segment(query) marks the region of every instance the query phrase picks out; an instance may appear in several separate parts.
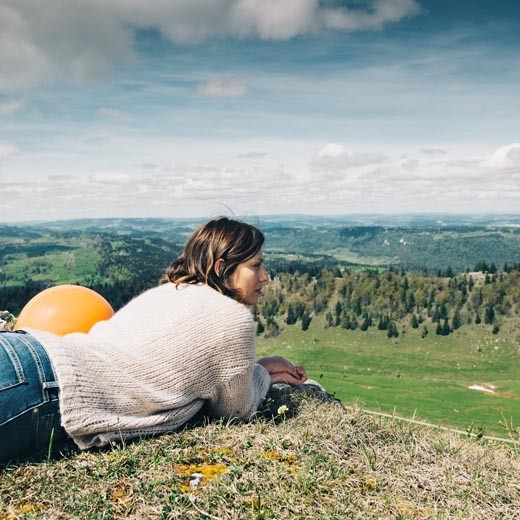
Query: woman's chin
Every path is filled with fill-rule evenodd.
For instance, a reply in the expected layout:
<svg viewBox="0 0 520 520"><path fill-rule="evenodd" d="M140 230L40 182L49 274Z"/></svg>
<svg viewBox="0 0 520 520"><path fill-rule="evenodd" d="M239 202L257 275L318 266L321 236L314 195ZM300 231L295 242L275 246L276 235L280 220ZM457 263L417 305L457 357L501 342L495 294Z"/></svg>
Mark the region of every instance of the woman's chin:
<svg viewBox="0 0 520 520"><path fill-rule="evenodd" d="M250 296L243 302L247 305L254 305L258 302L260 298L260 294L255 294Z"/></svg>

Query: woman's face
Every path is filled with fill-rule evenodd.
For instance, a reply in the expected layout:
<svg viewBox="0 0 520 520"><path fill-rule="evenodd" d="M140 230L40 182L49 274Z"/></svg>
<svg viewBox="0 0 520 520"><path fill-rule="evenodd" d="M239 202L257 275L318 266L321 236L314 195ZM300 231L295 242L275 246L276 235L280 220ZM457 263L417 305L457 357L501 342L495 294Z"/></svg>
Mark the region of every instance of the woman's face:
<svg viewBox="0 0 520 520"><path fill-rule="evenodd" d="M247 305L255 305L261 295L264 284L270 279L265 269L263 252L261 250L249 259L238 265L229 278L228 282L230 287L241 292L242 302Z"/></svg>

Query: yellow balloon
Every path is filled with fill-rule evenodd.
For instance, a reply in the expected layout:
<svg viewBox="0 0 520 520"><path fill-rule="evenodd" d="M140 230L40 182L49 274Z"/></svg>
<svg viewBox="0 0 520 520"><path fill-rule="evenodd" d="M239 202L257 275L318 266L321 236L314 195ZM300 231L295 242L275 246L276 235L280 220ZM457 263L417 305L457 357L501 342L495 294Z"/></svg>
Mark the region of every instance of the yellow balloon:
<svg viewBox="0 0 520 520"><path fill-rule="evenodd" d="M91 289L76 285L60 285L43 290L32 298L23 308L16 321L16 329L32 328L53 333L61 336L73 332L88 332L96 322L108 319L114 314L114 310L105 298Z"/></svg>

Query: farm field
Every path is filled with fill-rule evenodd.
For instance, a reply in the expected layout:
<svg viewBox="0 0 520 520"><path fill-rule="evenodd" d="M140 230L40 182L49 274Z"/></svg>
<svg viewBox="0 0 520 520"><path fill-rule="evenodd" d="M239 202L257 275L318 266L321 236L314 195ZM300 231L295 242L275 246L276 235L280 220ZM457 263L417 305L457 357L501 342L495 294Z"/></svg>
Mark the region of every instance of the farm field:
<svg viewBox="0 0 520 520"><path fill-rule="evenodd" d="M484 435L518 439L518 428L520 424L520 381L517 376L520 359L520 349L513 333L496 336L483 329L463 328L448 336L438 336L431 333L423 340L418 331L410 328L396 339L389 339L378 330L358 331L326 328L318 315L305 333L299 326L287 326L279 336L270 338L258 338L258 352L260 356L278 354L305 365L310 378L316 380L348 406L354 404L364 409L410 418Z"/></svg>

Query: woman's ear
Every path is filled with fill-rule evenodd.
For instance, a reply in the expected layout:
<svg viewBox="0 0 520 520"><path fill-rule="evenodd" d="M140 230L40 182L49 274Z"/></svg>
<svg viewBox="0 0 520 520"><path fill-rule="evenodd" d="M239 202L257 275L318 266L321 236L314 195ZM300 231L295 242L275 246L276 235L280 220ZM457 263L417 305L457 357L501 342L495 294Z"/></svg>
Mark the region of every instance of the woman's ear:
<svg viewBox="0 0 520 520"><path fill-rule="evenodd" d="M222 258L218 258L213 267L214 271L215 271L216 275L220 277L223 273L225 265L225 263L223 259Z"/></svg>

